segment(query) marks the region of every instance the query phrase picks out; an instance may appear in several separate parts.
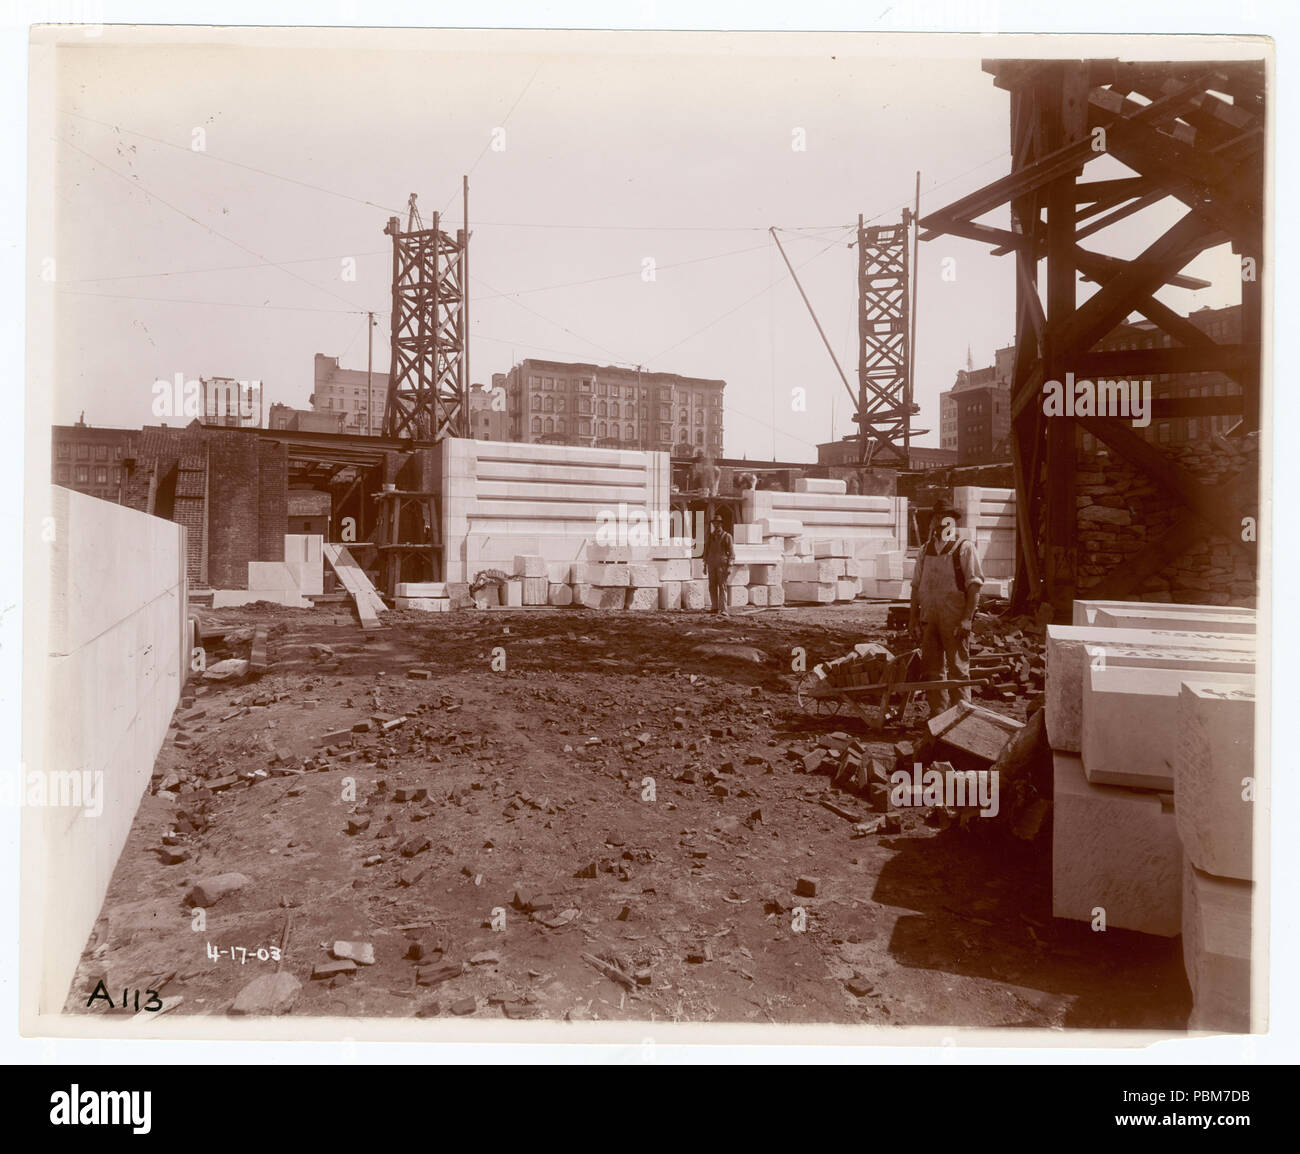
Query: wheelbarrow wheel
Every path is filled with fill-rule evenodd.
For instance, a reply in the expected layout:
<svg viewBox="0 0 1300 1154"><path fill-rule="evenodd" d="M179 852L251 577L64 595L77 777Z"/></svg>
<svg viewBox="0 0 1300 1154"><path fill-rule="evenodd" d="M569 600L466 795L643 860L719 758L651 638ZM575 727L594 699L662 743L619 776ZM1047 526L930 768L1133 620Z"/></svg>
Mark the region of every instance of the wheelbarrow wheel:
<svg viewBox="0 0 1300 1154"><path fill-rule="evenodd" d="M828 716L836 714L840 711L842 700L837 696L827 696L815 695L812 691L822 683L814 674L808 673L800 680L797 687L797 693L800 704L804 711L814 716Z"/></svg>

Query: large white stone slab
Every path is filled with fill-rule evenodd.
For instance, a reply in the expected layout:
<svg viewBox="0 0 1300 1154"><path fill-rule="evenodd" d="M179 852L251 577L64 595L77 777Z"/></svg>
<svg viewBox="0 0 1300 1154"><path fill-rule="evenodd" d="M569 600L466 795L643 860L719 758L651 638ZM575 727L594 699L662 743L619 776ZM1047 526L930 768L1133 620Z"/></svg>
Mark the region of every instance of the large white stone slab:
<svg viewBox="0 0 1300 1154"><path fill-rule="evenodd" d="M302 592L298 584L300 575L284 562L273 561L269 562L248 562L248 590L271 590L294 589Z"/></svg>
<svg viewBox="0 0 1300 1154"><path fill-rule="evenodd" d="M658 607L662 610L676 610L681 608L682 594L682 581L678 580L661 581L658 593Z"/></svg>
<svg viewBox="0 0 1300 1154"><path fill-rule="evenodd" d="M545 558L536 554L520 554L514 556L512 571L515 575L527 578L545 578L547 575Z"/></svg>
<svg viewBox="0 0 1300 1154"><path fill-rule="evenodd" d="M668 559L654 562L660 581L674 581L678 582L691 579L691 567L689 559Z"/></svg>
<svg viewBox="0 0 1300 1154"><path fill-rule="evenodd" d="M785 600L797 602L832 603L836 595L836 586L833 580L828 582L820 582L793 580L786 580L783 584Z"/></svg>
<svg viewBox="0 0 1300 1154"><path fill-rule="evenodd" d="M1253 886L1250 882L1214 877L1185 863L1182 902L1182 935L1184 966L1195 1004L1188 1025L1193 1030L1242 1033L1250 1031L1251 926Z"/></svg>
<svg viewBox="0 0 1300 1154"><path fill-rule="evenodd" d="M657 609L659 605L659 587L657 582L652 586L638 586L630 587L627 591L626 607L628 610L645 611Z"/></svg>
<svg viewBox="0 0 1300 1154"><path fill-rule="evenodd" d="M756 523L738 523L733 526L733 544L740 544L761 545L763 541L763 525Z"/></svg>
<svg viewBox="0 0 1300 1154"><path fill-rule="evenodd" d="M1093 626L1108 628L1194 628L1226 633L1256 634L1256 620L1253 615L1216 613L1213 606L1198 612L1168 611L1162 603L1144 604L1128 608L1100 608L1094 611Z"/></svg>
<svg viewBox="0 0 1300 1154"><path fill-rule="evenodd" d="M394 594L398 597L419 598L443 598L448 597L447 586L445 582L397 582Z"/></svg>
<svg viewBox="0 0 1300 1154"><path fill-rule="evenodd" d="M306 595L323 595L324 567L323 536L318 534L286 534L284 540L285 563L296 578L299 591Z"/></svg>
<svg viewBox="0 0 1300 1154"><path fill-rule="evenodd" d="M1092 922L1103 909L1106 926L1171 937L1181 933L1182 853L1169 795L1088 783L1079 757L1054 751L1052 886L1053 917Z"/></svg>
<svg viewBox="0 0 1300 1154"><path fill-rule="evenodd" d="M815 538L813 542L814 555L817 559L830 558L845 558L853 555L852 549L844 538Z"/></svg>
<svg viewBox="0 0 1300 1154"><path fill-rule="evenodd" d="M1090 666L1085 682L1081 711L1081 753L1086 775L1090 782L1160 790L1175 790L1174 774L1180 745L1180 688L1188 671L1177 668L1152 668L1130 665L1108 664L1104 667ZM1253 674L1215 673L1213 680L1224 687L1251 690L1254 683Z"/></svg>
<svg viewBox="0 0 1300 1154"><path fill-rule="evenodd" d="M826 559L809 562L786 562L783 567L782 575L784 581L824 583L832 582L843 575L843 560Z"/></svg>
<svg viewBox="0 0 1300 1154"><path fill-rule="evenodd" d="M816 478L804 477L795 479L794 488L795 493L813 493L843 495L847 494L847 484L845 480L832 478Z"/></svg>
<svg viewBox="0 0 1300 1154"><path fill-rule="evenodd" d="M1253 686L1226 686L1221 679L1190 678L1182 683L1178 703L1178 742L1174 764L1174 782L1178 805L1178 827L1188 859L1199 869L1218 877L1253 880L1252 852L1258 788L1252 779L1256 777L1254 759L1255 697Z"/></svg>
<svg viewBox="0 0 1300 1154"><path fill-rule="evenodd" d="M1254 640L1239 634L1166 630L1139 630L1049 625L1047 629L1047 667L1045 717L1046 732L1052 748L1077 753L1081 750L1081 714L1084 677L1091 660L1084 648L1088 645L1104 645L1108 663L1112 651L1135 647L1151 650L1178 650L1186 653L1169 659L1188 669L1220 670L1224 665L1223 653L1233 654L1228 663L1231 672L1253 672L1253 668L1242 668L1242 657L1254 661Z"/></svg>
<svg viewBox="0 0 1300 1154"><path fill-rule="evenodd" d="M694 579L682 583L681 592L681 609L698 610L711 608L711 600L707 580Z"/></svg>
<svg viewBox="0 0 1300 1154"><path fill-rule="evenodd" d="M1127 609L1137 604L1141 607L1145 607L1147 603L1135 603L1131 601L1123 601L1088 599L1076 599L1073 603L1073 614L1072 625L1077 626L1091 625L1097 609ZM1244 615L1254 617L1256 613L1254 608L1215 605L1209 606L1161 602L1160 607L1165 610L1197 613L1207 611L1218 614Z"/></svg>

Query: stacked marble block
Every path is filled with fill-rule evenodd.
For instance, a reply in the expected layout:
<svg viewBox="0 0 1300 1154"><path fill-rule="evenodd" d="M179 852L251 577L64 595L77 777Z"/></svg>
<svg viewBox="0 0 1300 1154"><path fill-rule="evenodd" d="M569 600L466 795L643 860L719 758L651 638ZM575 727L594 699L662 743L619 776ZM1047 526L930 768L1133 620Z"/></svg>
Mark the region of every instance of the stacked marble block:
<svg viewBox="0 0 1300 1154"><path fill-rule="evenodd" d="M433 612L451 612L451 603L446 583L442 582L398 582L395 591L395 605L397 609Z"/></svg>
<svg viewBox="0 0 1300 1154"><path fill-rule="evenodd" d="M754 547L760 539L764 548L776 552L778 582L768 588L781 587L785 601L826 604L875 595L878 576L875 558L880 554L898 550L898 541L905 538L906 498L847 494L844 480L805 478L796 481L793 493L763 490L746 493L742 511L746 524L737 526L738 562L741 538Z"/></svg>
<svg viewBox="0 0 1300 1154"><path fill-rule="evenodd" d="M1255 636L1253 610L1076 601L1073 626L1048 626L1046 728L1054 759L1053 915L1093 923L1097 907L1104 909L1106 925L1171 937L1182 934L1185 966L1194 997L1192 1028L1238 1031L1250 1029L1249 967L1252 870ZM1142 628L1109 624L1132 619L1128 609L1169 611ZM1225 616L1236 622L1232 629L1221 628Z"/></svg>
<svg viewBox="0 0 1300 1154"><path fill-rule="evenodd" d="M732 529L735 558L728 581L731 606L779 607L785 604L786 597L783 584L785 564L795 554L786 555L786 536L775 531L793 527L786 524L738 523Z"/></svg>
<svg viewBox="0 0 1300 1154"><path fill-rule="evenodd" d="M975 542L986 580L981 593L1010 598L1015 570L1016 550L1016 494L1014 489L973 486L956 486L953 491L953 504L961 513L959 536Z"/></svg>
<svg viewBox="0 0 1300 1154"><path fill-rule="evenodd" d="M516 556L541 556L547 565L547 584L571 584L569 568L575 561L591 559L585 552L591 541L631 542L673 540L669 516L669 459L666 453L631 450L448 438L438 444L437 453L446 559L444 578L450 582L472 582L479 573L491 570L512 574Z"/></svg>
<svg viewBox="0 0 1300 1154"><path fill-rule="evenodd" d="M567 581L550 580L547 602L554 605L575 605L595 609L641 611L649 610L702 609L712 607L702 559L692 557L692 544L687 538L650 545L587 545L584 558L567 566ZM561 567L556 567L549 577L566 577Z"/></svg>
<svg viewBox="0 0 1300 1154"><path fill-rule="evenodd" d="M291 607L310 608L314 605L306 596L323 594L323 536L316 534L286 534L284 538L284 561L248 562L248 584L246 590L213 590L213 608L231 607L258 601L268 601Z"/></svg>

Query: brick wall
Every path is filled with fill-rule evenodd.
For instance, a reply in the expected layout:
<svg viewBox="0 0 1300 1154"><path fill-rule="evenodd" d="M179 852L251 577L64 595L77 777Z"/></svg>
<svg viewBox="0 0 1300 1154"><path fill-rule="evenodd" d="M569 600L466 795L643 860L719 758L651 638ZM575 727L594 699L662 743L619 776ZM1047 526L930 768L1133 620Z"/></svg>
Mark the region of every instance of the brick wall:
<svg viewBox="0 0 1300 1154"><path fill-rule="evenodd" d="M136 466L127 481L125 504L147 511L151 488L175 469L177 478L171 519L187 527L187 570L192 585L234 589L247 589L249 561L283 561L284 536L288 529L287 446L263 440L248 431L204 427L196 422L181 430L157 427L142 430Z"/></svg>

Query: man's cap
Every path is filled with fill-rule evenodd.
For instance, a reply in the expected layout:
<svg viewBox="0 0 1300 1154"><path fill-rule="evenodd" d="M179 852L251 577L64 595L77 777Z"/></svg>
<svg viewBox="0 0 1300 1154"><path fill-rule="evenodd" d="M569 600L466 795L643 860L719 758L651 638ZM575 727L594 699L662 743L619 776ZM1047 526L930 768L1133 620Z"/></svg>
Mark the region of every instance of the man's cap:
<svg viewBox="0 0 1300 1154"><path fill-rule="evenodd" d="M725 520L720 512L715 512L711 518L711 523L721 523Z"/></svg>
<svg viewBox="0 0 1300 1154"><path fill-rule="evenodd" d="M932 509L932 518L936 519L950 516L957 520L961 520L961 511L956 507L945 497L940 497L936 502Z"/></svg>

